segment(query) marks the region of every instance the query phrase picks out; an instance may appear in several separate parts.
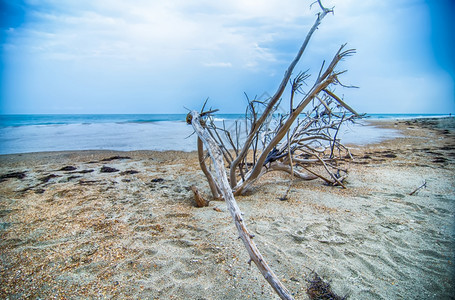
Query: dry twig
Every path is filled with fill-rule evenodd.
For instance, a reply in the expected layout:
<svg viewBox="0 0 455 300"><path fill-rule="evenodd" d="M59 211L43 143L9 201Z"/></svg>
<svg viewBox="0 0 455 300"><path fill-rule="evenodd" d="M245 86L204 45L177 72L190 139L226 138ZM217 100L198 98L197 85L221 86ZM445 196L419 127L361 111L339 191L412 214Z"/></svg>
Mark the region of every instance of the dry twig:
<svg viewBox="0 0 455 300"><path fill-rule="evenodd" d="M427 183L425 179L422 185L421 185L413 191L410 193L408 194L411 196L417 193L420 189L425 188L426 188Z"/></svg>

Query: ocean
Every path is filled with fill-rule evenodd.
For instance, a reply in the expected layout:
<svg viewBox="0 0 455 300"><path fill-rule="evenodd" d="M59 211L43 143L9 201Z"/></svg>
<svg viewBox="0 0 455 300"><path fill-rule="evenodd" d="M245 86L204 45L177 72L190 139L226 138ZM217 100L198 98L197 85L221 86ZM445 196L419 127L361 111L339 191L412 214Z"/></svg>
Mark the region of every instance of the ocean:
<svg viewBox="0 0 455 300"><path fill-rule="evenodd" d="M144 150L166 151L167 150L192 151L196 150L196 138L191 127L185 123L186 114L93 114L91 115L0 115L0 154L8 154L53 151L80 150L117 150L121 151ZM342 142L346 144L368 144L399 136L398 131L367 126L362 121L358 124L350 125L340 131ZM443 117L447 115L403 114L372 114L365 119L401 119L431 117ZM243 118L243 114L217 114L214 119L218 122L225 121L228 127L235 121Z"/></svg>

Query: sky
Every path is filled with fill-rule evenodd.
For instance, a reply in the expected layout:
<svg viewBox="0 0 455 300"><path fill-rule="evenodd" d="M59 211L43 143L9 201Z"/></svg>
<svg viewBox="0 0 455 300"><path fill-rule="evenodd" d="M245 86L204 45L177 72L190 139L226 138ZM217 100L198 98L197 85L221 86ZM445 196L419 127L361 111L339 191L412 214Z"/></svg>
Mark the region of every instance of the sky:
<svg viewBox="0 0 455 300"><path fill-rule="evenodd" d="M309 0L235 0L223 1L201 0L131 0L0 0L1 53L0 70L0 114L62 114L119 113L185 113L187 109L199 109L208 97L209 105L223 113L242 113L247 102L245 95L263 100L274 93L315 19L320 9ZM455 0L400 0L388 1L366 0L325 0L324 6L333 7L334 13L327 15L313 37L294 73L308 70L312 75L307 81L307 90L311 87L324 60L330 61L340 46L347 42L347 48L356 48L356 54L342 61L337 70L349 70L340 77L342 84L359 86L353 90L337 86L335 92L360 113L455 113L454 85L455 71L455 42L454 21L450 20L455 12ZM285 93L283 102L289 97Z"/></svg>

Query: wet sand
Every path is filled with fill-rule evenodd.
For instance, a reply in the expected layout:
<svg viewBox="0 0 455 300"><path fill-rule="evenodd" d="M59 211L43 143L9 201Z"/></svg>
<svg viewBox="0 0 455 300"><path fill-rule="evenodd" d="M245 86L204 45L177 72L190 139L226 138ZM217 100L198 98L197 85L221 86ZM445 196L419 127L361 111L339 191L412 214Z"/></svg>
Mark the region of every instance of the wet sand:
<svg viewBox="0 0 455 300"><path fill-rule="evenodd" d="M134 152L78 151L6 155L0 156L0 298L5 299L38 299L277 299L275 295L254 265L249 267L247 255L223 202L213 201L206 208L195 208L190 186L195 185L208 196L209 190L194 153L138 151ZM453 118L379 122L373 124L402 131L403 137L368 146L350 146L354 159L345 163L349 171L346 190L327 186L321 181L293 181L289 201L279 201L289 186L289 176L274 173L262 178L248 195L236 198L248 227L255 236L255 242L272 268L297 299L306 299L307 280L313 270L329 282L337 294L355 299L453 299L455 276L455 124ZM409 195L425 182L427 186Z"/></svg>

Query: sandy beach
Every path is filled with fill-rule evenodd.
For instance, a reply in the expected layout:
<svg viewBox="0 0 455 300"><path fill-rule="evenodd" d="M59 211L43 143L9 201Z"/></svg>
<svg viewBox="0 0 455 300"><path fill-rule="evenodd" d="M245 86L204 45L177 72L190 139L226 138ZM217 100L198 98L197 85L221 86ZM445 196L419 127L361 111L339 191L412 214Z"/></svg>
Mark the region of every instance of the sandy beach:
<svg viewBox="0 0 455 300"><path fill-rule="evenodd" d="M213 200L208 207L196 208L190 186L196 185L203 194L209 195L209 188L199 167L196 153L139 151L127 152L99 151L77 151L0 155L0 299L279 299L254 265L248 266L248 258L224 203ZM288 188L289 176L270 173L258 182L250 193L236 198L248 227L255 235L254 240L273 270L297 299L307 299L307 280L313 270L330 283L336 293L354 299L454 299L455 291L455 123L453 118L389 121L376 121L373 125L400 130L402 137L366 146L350 145L354 159L346 162L349 172L346 189L326 186L321 180L307 182L294 180L288 202L278 200ZM425 181L426 187L417 190Z"/></svg>

